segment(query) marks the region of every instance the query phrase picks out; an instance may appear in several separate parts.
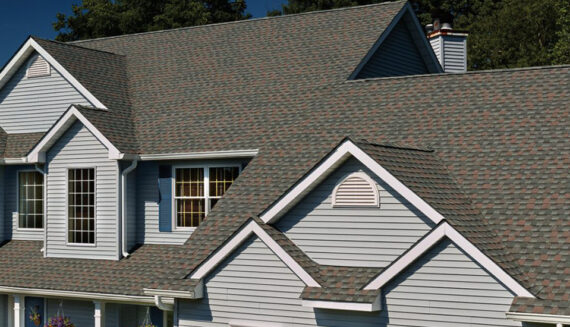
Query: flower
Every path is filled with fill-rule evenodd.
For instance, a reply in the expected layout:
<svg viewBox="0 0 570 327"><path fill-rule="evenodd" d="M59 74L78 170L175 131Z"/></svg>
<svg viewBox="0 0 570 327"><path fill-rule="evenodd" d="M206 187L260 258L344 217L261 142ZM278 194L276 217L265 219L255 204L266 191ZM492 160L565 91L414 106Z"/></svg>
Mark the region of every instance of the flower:
<svg viewBox="0 0 570 327"><path fill-rule="evenodd" d="M75 326L72 322L71 324L69 317L57 316L56 317L52 317L48 319L48 321L45 325L45 327L75 327Z"/></svg>

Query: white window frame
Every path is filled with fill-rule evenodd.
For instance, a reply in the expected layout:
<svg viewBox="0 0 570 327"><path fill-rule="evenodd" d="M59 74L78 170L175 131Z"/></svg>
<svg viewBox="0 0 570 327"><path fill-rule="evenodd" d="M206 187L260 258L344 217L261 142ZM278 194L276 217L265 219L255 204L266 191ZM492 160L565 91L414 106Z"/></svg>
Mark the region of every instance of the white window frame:
<svg viewBox="0 0 570 327"><path fill-rule="evenodd" d="M181 164L172 166L171 181L171 190L172 224L174 231L193 231L198 227L179 227L177 224L177 211L176 200L181 199L176 197L176 169L195 168L201 168L204 172L204 195L203 199L205 200L205 215L204 220L208 215L210 210L209 205L209 199L221 199L221 197L210 197L209 192L210 191L209 184L209 172L210 168L238 168L238 178L242 170L242 165L239 163L232 162L230 163L200 164ZM188 199L202 199L202 197L184 197Z"/></svg>
<svg viewBox="0 0 570 327"><path fill-rule="evenodd" d="M65 211L66 223L65 236L66 246L75 247L97 247L97 215L98 217L97 208L97 167L91 166L74 166L66 168L65 183ZM94 243L79 243L69 242L69 176L71 170L77 170L80 169L94 169L94 231Z"/></svg>
<svg viewBox="0 0 570 327"><path fill-rule="evenodd" d="M43 177L43 181L42 198L43 199L42 208L43 213L42 218L42 228L28 228L20 227L20 172L34 172L41 173L34 169L21 169L16 171L16 231L35 231L40 232L44 230L46 223L46 205L45 207L46 201L46 175L42 173Z"/></svg>

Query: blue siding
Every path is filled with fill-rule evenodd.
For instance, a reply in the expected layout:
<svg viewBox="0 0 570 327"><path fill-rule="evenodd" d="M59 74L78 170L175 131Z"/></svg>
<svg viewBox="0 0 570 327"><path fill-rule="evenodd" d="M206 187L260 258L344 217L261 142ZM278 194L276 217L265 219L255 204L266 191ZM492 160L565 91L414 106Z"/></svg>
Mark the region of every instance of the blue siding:
<svg viewBox="0 0 570 327"><path fill-rule="evenodd" d="M7 220L9 220L6 216L4 211L5 203L5 181L4 176L5 172L5 168L4 166L0 166L0 245L4 240L8 239L6 230L9 224Z"/></svg>
<svg viewBox="0 0 570 327"><path fill-rule="evenodd" d="M329 176L276 223L277 228L283 232L311 258L320 264L350 266L385 267L398 257L431 229L435 225L356 159L351 158ZM376 182L380 197L380 208L333 208L331 197L334 189L349 173L364 172Z"/></svg>
<svg viewBox="0 0 570 327"><path fill-rule="evenodd" d="M470 258L448 241L441 242L389 284L383 291L381 312L367 313L314 309L302 306L300 295L304 287L303 283L260 239L252 238L247 241L205 279L205 298L199 301L178 301L178 320L179 327L226 327L231 321L248 321L267 324L276 323L284 327L296 326L361 327L392 327L399 326L446 327L521 326L521 323L507 320L505 315L514 296Z"/></svg>
<svg viewBox="0 0 570 327"><path fill-rule="evenodd" d="M38 54L34 54L28 59L0 91L0 126L8 133L19 133L46 132L71 104L78 104L91 105L57 70L51 68L51 76L32 78L26 78L26 69L30 62L36 58Z"/></svg>
<svg viewBox="0 0 570 327"><path fill-rule="evenodd" d="M8 295L0 294L0 326L8 326L8 310L10 310L8 302Z"/></svg>
<svg viewBox="0 0 570 327"><path fill-rule="evenodd" d="M409 75L426 74L430 72L425 64L422 54L416 45L413 35L405 21L401 19L361 70L356 79L367 78Z"/></svg>

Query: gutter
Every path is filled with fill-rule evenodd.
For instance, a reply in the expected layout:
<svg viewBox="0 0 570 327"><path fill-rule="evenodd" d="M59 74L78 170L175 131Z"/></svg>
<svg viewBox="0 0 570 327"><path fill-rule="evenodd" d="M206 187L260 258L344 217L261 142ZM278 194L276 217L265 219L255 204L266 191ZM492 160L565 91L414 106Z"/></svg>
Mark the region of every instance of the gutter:
<svg viewBox="0 0 570 327"><path fill-rule="evenodd" d="M131 172L136 168L138 164L138 160L134 159L129 167L123 170L121 174L121 217L122 247L122 256L126 258L130 255L127 250L126 228L127 212L127 199L126 195L127 187L127 175Z"/></svg>
<svg viewBox="0 0 570 327"><path fill-rule="evenodd" d="M14 287L0 286L0 293L25 295L32 296L58 297L61 298L72 298L90 300L97 300L119 302L135 304L155 305L154 297L144 296L126 295L103 293L80 292L70 291L64 291L44 289Z"/></svg>
<svg viewBox="0 0 570 327"><path fill-rule="evenodd" d="M525 322L541 323L552 324L556 324L557 327L561 327L566 324L570 324L570 316L544 314L524 313L506 312L506 317L511 320Z"/></svg>

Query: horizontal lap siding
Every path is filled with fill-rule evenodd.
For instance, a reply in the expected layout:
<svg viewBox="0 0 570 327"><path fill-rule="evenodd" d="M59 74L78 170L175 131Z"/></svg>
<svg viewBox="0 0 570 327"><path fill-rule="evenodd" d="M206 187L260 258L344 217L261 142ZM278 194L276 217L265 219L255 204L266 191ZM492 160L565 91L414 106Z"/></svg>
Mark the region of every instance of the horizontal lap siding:
<svg viewBox="0 0 570 327"><path fill-rule="evenodd" d="M443 241L432 249L429 254L425 256L415 263L406 271L389 284L384 291L390 320L390 326L431 326L435 327L468 326L520 326L522 324L505 319L505 312L508 311L514 295L492 277L481 267L449 241Z"/></svg>
<svg viewBox="0 0 570 327"><path fill-rule="evenodd" d="M63 300L62 305L62 309L65 316L69 317L72 323L77 327L94 327L94 305L92 301ZM52 317L57 315L60 303L60 299L47 299L47 310L48 318Z"/></svg>
<svg viewBox="0 0 570 327"><path fill-rule="evenodd" d="M17 165L13 166L5 166L5 177L4 189L5 195L4 212L6 233L10 239L17 240L44 240L44 233L43 229L39 230L21 229L18 228L19 224L18 209L18 172L23 170L30 171L36 170L33 165Z"/></svg>
<svg viewBox="0 0 570 327"><path fill-rule="evenodd" d="M255 237L246 242L237 250L209 276L205 283L205 298L200 301L180 301L178 310L180 327L191 326L227 326L230 321L240 320L281 323L287 326L314 326L314 314L312 309L301 306L300 294L304 287L304 283L261 241Z"/></svg>
<svg viewBox="0 0 570 327"><path fill-rule="evenodd" d="M89 105L88 101L57 71L52 67L50 76L31 78L26 78L26 69L30 61L38 55L34 55L21 67L11 79L0 91L0 126L8 133L26 133L47 131L53 124L71 104L80 104Z"/></svg>
<svg viewBox="0 0 570 327"><path fill-rule="evenodd" d="M48 152L47 158L48 174L47 182L48 194L48 223L47 256L53 257L89 258L96 259L118 259L117 234L117 227L118 219L117 215L118 203L117 193L118 179L118 165L116 161L108 159L108 150L81 124L77 122L68 130ZM96 246L85 246L67 245L67 174L69 168L95 168L96 174Z"/></svg>
<svg viewBox="0 0 570 327"><path fill-rule="evenodd" d="M136 208L137 218L137 242L148 244L183 244L190 236L192 232L186 231L159 232L159 208L158 201L159 197L158 190L158 163L154 162L141 162L136 170L137 182L137 204Z"/></svg>
<svg viewBox="0 0 570 327"><path fill-rule="evenodd" d="M393 261L430 230L427 218L422 216L390 188L354 158L349 160L305 197L298 205L280 219L276 226L283 232L317 263L330 265L385 267ZM363 171L376 181L380 196L380 208L332 208L331 200L334 188L346 175L358 171Z"/></svg>
<svg viewBox="0 0 570 327"><path fill-rule="evenodd" d="M358 74L357 78L367 78L408 75L425 74L429 73L423 58L414 41L411 33L403 18L396 25Z"/></svg>

